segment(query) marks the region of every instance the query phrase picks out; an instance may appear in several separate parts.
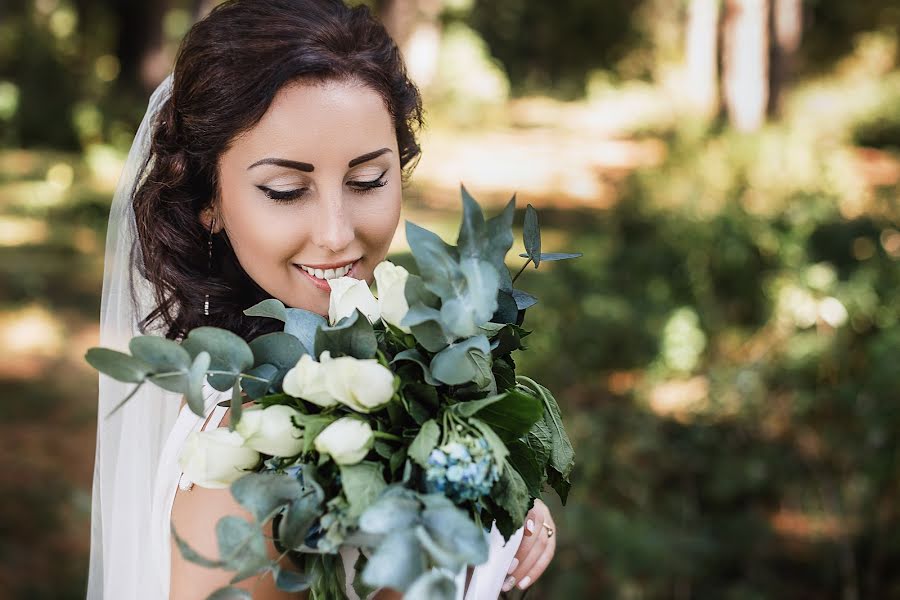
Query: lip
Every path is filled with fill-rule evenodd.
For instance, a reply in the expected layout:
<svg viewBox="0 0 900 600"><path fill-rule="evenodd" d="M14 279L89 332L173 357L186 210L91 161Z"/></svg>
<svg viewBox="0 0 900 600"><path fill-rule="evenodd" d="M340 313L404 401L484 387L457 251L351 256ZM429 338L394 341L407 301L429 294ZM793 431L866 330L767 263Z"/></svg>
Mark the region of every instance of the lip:
<svg viewBox="0 0 900 600"><path fill-rule="evenodd" d="M301 274L308 278L311 283L319 289L329 293L331 290L330 286L326 280L322 280L315 277L304 270L300 265L295 263L293 265L297 270ZM344 277L353 277L360 259L355 260L355 261L336 264L337 267L353 264L353 266ZM304 265L311 268L324 268L319 266ZM335 268L335 266L328 266L327 268Z"/></svg>

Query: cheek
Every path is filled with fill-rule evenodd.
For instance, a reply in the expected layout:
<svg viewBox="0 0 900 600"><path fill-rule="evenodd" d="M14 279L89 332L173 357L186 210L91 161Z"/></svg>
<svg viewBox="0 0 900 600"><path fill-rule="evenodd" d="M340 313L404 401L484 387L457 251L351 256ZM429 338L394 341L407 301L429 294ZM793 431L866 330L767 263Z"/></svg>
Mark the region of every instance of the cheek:
<svg viewBox="0 0 900 600"><path fill-rule="evenodd" d="M401 203L401 198L399 190L381 202L361 211L357 220L356 235L367 247L367 254L381 261L387 253L399 222Z"/></svg>

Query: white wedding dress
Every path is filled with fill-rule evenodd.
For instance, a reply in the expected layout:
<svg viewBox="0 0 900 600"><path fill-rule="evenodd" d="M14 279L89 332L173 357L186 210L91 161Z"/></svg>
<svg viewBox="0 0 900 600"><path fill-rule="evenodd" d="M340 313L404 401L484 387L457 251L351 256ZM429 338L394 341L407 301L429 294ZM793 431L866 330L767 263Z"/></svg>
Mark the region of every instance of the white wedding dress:
<svg viewBox="0 0 900 600"><path fill-rule="evenodd" d="M171 510L177 488L189 489L192 484L181 472L178 462L178 457L190 433L204 429L209 430L218 427L228 408L216 404L230 398L230 392L219 392L206 383L204 388L205 408L205 419L195 415L187 405L182 407L163 447L153 488L151 514L150 546L153 552L151 565L160 575L158 582L158 598L167 598L170 581L171 548L170 531ZM457 577L458 600L496 600L523 533L521 528L507 543L494 526L488 536L490 554L487 562L475 568L468 589L463 596L466 572L462 571ZM352 600L359 600L352 587L353 568L357 555L357 550L348 548L341 551L347 577L347 595Z"/></svg>

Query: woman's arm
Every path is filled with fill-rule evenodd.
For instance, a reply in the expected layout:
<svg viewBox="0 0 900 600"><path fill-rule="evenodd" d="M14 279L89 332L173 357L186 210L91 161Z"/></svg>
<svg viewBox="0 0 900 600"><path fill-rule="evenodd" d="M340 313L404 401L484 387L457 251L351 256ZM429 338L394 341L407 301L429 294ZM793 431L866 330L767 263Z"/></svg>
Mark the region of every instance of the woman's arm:
<svg viewBox="0 0 900 600"><path fill-rule="evenodd" d="M524 535L511 565L509 575L503 586L503 591L509 591L516 583L523 590L529 587L534 581L540 577L554 556L556 547L556 528L548 507L538 498L527 515Z"/></svg>
<svg viewBox="0 0 900 600"><path fill-rule="evenodd" d="M252 520L252 515L234 500L229 489L208 489L195 485L188 491L177 489L172 511L172 522L176 531L191 547L202 555L211 558L218 557L215 528L218 521L222 516L233 515ZM234 573L220 569L210 569L183 559L173 540L171 544L170 600L203 600L215 590L227 586ZM294 600L306 598L306 594L289 593L276 589L271 573L260 576L252 577L234 586L251 591L254 600ZM279 554L272 543L268 542L269 556L276 559ZM220 426L228 426L229 414L227 411ZM266 537L272 538L271 521L267 525ZM293 568L286 556L283 560L285 567Z"/></svg>

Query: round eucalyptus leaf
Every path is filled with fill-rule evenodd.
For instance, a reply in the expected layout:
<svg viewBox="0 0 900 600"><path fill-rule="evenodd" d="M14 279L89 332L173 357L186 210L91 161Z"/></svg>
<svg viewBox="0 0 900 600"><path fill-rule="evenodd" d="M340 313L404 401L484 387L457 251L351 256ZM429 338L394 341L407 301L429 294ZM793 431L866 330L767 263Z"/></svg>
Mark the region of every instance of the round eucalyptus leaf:
<svg viewBox="0 0 900 600"><path fill-rule="evenodd" d="M243 371L250 368L254 363L253 353L247 343L239 336L234 333L224 329L212 327L199 327L191 331L181 345L193 357L204 351L208 352L211 357L210 370L219 371L226 371L231 374L216 374L210 375L209 380L210 385L219 391L228 391L234 386L235 378Z"/></svg>
<svg viewBox="0 0 900 600"><path fill-rule="evenodd" d="M129 350L134 357L150 365L156 373L179 371L186 372L191 364L192 358L186 349L176 342L159 336L144 335L133 338L129 343Z"/></svg>
<svg viewBox="0 0 900 600"><path fill-rule="evenodd" d="M307 353L306 349L296 336L283 332L274 332L257 337L249 343L249 348L251 349L255 365L268 364L273 365L279 369L289 369L295 366L303 354Z"/></svg>
<svg viewBox="0 0 900 600"><path fill-rule="evenodd" d="M97 347L89 349L85 356L86 361L97 370L116 380L131 383L141 383L154 369L145 362L130 355L110 349Z"/></svg>
<svg viewBox="0 0 900 600"><path fill-rule="evenodd" d="M203 396L203 384L205 380L207 370L209 369L211 358L209 353L203 351L198 354L195 359L189 370L186 394L187 402L192 412L199 416L203 416L205 404Z"/></svg>

